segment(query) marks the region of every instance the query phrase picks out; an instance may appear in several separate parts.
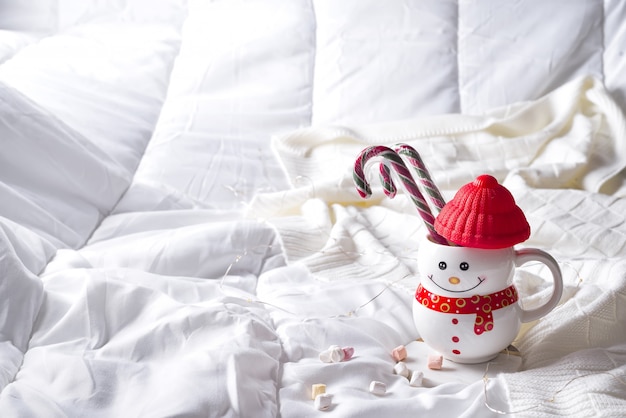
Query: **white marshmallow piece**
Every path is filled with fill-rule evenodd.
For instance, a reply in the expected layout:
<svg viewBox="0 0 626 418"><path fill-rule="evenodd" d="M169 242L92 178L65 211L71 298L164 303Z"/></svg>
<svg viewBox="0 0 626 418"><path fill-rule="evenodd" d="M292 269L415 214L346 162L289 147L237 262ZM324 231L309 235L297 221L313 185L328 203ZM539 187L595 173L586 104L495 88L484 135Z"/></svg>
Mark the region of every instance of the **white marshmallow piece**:
<svg viewBox="0 0 626 418"><path fill-rule="evenodd" d="M409 385L413 387L419 387L423 386L423 380L424 376L423 372L419 371L412 371L410 377L409 381Z"/></svg>
<svg viewBox="0 0 626 418"><path fill-rule="evenodd" d="M332 396L329 394L325 393L321 393L316 396L314 402L316 409L321 410L325 410L329 409L332 403Z"/></svg>
<svg viewBox="0 0 626 418"><path fill-rule="evenodd" d="M345 353L343 349L336 345L331 345L327 350L323 351L319 354L319 358L322 362L329 363L337 363L343 361L345 357Z"/></svg>
<svg viewBox="0 0 626 418"><path fill-rule="evenodd" d="M384 395L386 392L386 387L385 383L378 381L373 381L370 383L369 390L370 392L376 395Z"/></svg>
<svg viewBox="0 0 626 418"><path fill-rule="evenodd" d="M319 353L319 360L325 363L330 363L332 362L331 358L331 354L329 350L326 350Z"/></svg>
<svg viewBox="0 0 626 418"><path fill-rule="evenodd" d="M398 375L402 376L408 379L409 377L410 371L407 366L405 362L401 361L397 363L396 363L394 367L394 373Z"/></svg>
<svg viewBox="0 0 626 418"><path fill-rule="evenodd" d="M331 350L331 358L333 363L335 363L343 361L345 357L345 354L342 348L338 346L332 346L330 350Z"/></svg>

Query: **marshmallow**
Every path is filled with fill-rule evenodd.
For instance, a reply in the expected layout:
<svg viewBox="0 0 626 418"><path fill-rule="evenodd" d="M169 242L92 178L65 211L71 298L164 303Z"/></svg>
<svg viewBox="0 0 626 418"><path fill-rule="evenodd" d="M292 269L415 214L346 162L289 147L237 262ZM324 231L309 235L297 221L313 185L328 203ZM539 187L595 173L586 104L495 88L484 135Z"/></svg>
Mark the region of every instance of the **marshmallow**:
<svg viewBox="0 0 626 418"><path fill-rule="evenodd" d="M409 385L413 387L419 387L423 385L423 376L424 378L423 372L419 371L412 371L410 377L409 381Z"/></svg>
<svg viewBox="0 0 626 418"><path fill-rule="evenodd" d="M316 395L314 402L315 407L319 410L325 410L329 408L331 406L332 402L332 398L330 394L323 393Z"/></svg>
<svg viewBox="0 0 626 418"><path fill-rule="evenodd" d="M331 345L327 350L323 351L319 354L319 358L322 362L329 363L335 363L340 362L344 360L345 356L344 350L340 347L336 345Z"/></svg>
<svg viewBox="0 0 626 418"><path fill-rule="evenodd" d="M385 383L378 381L373 381L370 383L369 390L370 392L377 395L384 395L386 392L386 387Z"/></svg>
<svg viewBox="0 0 626 418"><path fill-rule="evenodd" d="M312 387L311 395L311 399L314 399L318 396L316 395L324 394L326 391L326 385L324 384L313 384Z"/></svg>
<svg viewBox="0 0 626 418"><path fill-rule="evenodd" d="M436 355L432 354L434 355L429 355L427 361L427 365L429 369L438 370L442 369L443 357L442 355Z"/></svg>
<svg viewBox="0 0 626 418"><path fill-rule="evenodd" d="M401 376L408 378L409 376L410 371L407 366L405 362L401 361L397 363L396 363L394 367L394 373Z"/></svg>
<svg viewBox="0 0 626 418"><path fill-rule="evenodd" d="M331 345L329 348L323 351L319 355L319 357L322 362L329 363L335 363L351 359L354 353L354 348L349 346L341 348L337 345Z"/></svg>
<svg viewBox="0 0 626 418"><path fill-rule="evenodd" d="M352 347L343 347L342 350L344 354L344 360L346 361L352 358L352 357L354 353L354 348Z"/></svg>
<svg viewBox="0 0 626 418"><path fill-rule="evenodd" d="M391 354L395 361L403 361L407 356L407 351L405 345L401 345L393 349Z"/></svg>

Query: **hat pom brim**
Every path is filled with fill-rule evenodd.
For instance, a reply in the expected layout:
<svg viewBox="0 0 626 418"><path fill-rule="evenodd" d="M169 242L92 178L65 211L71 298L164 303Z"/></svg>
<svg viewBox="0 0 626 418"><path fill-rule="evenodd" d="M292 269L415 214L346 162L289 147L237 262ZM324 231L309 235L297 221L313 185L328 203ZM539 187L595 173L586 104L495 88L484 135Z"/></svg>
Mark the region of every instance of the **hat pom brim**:
<svg viewBox="0 0 626 418"><path fill-rule="evenodd" d="M436 232L454 244L467 247L489 249L497 249L511 247L524 241L530 237L530 227L522 210L516 205L513 195L493 177L489 175L481 175L473 182L467 184L458 191L452 200L445 205L435 220L434 228Z"/></svg>
<svg viewBox="0 0 626 418"><path fill-rule="evenodd" d="M435 222L435 230L449 241L457 245L471 248L490 249L498 249L511 247L527 240L530 236L530 226L524 219L523 223L519 221L520 215L513 216L519 220L515 223L509 222L512 218L510 214L483 215L473 216L465 216L457 211L453 211L458 213L451 213L443 217L439 216ZM496 226L503 225L515 226L515 229L503 230ZM456 218L456 222L451 221ZM518 209L522 216L521 210Z"/></svg>

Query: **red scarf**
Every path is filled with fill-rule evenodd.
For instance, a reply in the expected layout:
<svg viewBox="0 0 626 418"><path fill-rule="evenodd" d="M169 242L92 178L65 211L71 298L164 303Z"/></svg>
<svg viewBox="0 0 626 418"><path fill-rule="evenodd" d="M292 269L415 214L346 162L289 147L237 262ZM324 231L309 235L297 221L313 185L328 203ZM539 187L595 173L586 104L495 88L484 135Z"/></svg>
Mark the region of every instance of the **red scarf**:
<svg viewBox="0 0 626 418"><path fill-rule="evenodd" d="M491 331L494 327L493 316L492 311L508 306L518 301L518 295L514 286L512 285L500 291L486 295L476 295L466 298L456 298L441 296L433 293L427 290L420 284L417 289L415 296L417 301L424 306L428 308L442 313L461 314L476 314L474 329L475 334L479 335L485 332Z"/></svg>

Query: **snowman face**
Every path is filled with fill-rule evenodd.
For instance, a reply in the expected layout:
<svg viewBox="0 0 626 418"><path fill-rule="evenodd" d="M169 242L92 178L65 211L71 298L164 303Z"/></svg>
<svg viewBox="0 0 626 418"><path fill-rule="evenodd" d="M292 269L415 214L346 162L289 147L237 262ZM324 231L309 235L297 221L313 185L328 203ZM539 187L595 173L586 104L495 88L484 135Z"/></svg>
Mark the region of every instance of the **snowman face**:
<svg viewBox="0 0 626 418"><path fill-rule="evenodd" d="M486 294L498 291L511 284L514 266L512 248L492 250L450 246L445 246L426 241L425 245L421 246L418 253L418 265L422 285L427 289L437 294L446 295L453 297L465 297L477 294Z"/></svg>
<svg viewBox="0 0 626 418"><path fill-rule="evenodd" d="M486 280L485 276L472 274L481 271L472 267L468 261L461 261L455 264L447 265L451 262L442 259L438 261L434 260L437 265L439 271L434 270L433 272L427 275L428 279L433 282L436 286L445 291L453 293L459 293L468 292L477 288Z"/></svg>

